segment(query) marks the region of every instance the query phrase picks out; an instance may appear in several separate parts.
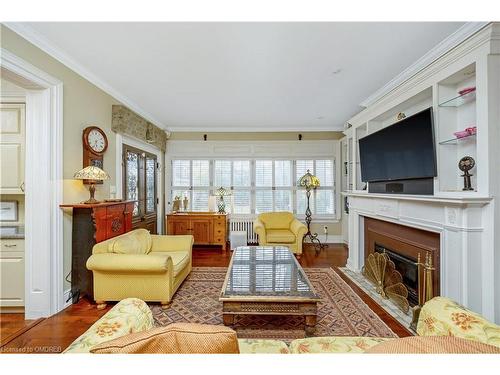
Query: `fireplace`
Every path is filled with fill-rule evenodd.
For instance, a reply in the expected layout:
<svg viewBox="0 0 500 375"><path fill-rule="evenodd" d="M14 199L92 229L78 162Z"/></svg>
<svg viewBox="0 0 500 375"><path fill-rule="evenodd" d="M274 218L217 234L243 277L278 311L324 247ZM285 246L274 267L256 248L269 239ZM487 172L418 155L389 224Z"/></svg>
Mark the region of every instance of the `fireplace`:
<svg viewBox="0 0 500 375"><path fill-rule="evenodd" d="M417 306L421 300L425 298L424 293L427 293L427 299L440 294L440 288L439 255L440 251L440 235L432 232L365 217L364 222L365 261L370 254L379 253L385 253L394 264L396 270L402 275L402 282L408 290L408 302L410 306ZM425 285L426 278L431 285ZM432 277L429 279L430 271Z"/></svg>

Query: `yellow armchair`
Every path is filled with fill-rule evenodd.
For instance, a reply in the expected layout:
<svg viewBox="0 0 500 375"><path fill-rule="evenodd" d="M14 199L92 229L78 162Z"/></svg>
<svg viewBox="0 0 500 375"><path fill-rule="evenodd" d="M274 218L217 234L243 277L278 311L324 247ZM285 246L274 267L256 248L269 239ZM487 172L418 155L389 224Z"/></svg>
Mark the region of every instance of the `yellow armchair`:
<svg viewBox="0 0 500 375"><path fill-rule="evenodd" d="M93 247L93 255L87 260L87 268L93 272L94 298L99 308L104 308L107 301L117 301L132 297L139 298L145 301L160 302L163 307L167 307L176 291L192 269L192 251L193 239L192 235L176 236L150 235L146 229L138 229L97 244Z"/></svg>
<svg viewBox="0 0 500 375"><path fill-rule="evenodd" d="M301 222L294 217L293 213L284 211L285 212L272 212L260 214L254 221L254 230L259 238L259 246L287 246L299 259L302 253L302 243L304 235L307 233L307 227Z"/></svg>

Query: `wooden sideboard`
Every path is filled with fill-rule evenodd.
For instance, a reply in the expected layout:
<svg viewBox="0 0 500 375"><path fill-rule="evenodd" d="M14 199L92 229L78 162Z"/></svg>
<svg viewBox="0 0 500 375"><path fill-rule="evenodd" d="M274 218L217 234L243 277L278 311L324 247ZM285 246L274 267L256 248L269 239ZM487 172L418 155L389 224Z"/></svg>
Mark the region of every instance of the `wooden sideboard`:
<svg viewBox="0 0 500 375"><path fill-rule="evenodd" d="M182 235L191 234L194 238L194 244L201 245L220 245L226 252L227 240L227 215L223 214L204 212L186 212L184 213L174 213L166 215L166 220L167 234L172 235Z"/></svg>
<svg viewBox="0 0 500 375"><path fill-rule="evenodd" d="M93 276L91 271L87 270L86 263L92 253L92 249L95 244L122 234L132 230L132 215L134 207L134 201L125 201L121 202L106 202L95 204L67 204L59 206L62 208L73 208L72 237L72 258L71 281L71 291L74 303L78 302L79 296L88 296L88 298L93 299Z"/></svg>

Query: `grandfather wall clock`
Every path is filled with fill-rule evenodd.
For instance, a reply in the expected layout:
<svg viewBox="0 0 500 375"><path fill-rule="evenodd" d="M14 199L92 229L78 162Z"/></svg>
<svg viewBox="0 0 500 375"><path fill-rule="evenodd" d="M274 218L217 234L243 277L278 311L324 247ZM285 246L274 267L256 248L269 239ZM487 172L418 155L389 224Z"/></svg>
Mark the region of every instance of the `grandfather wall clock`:
<svg viewBox="0 0 500 375"><path fill-rule="evenodd" d="M108 146L108 141L106 135L103 130L96 126L91 126L84 129L83 134L83 168L91 165L103 169L103 156ZM88 180L83 180L83 184L88 184L91 182ZM102 184L104 181L95 181L96 184Z"/></svg>

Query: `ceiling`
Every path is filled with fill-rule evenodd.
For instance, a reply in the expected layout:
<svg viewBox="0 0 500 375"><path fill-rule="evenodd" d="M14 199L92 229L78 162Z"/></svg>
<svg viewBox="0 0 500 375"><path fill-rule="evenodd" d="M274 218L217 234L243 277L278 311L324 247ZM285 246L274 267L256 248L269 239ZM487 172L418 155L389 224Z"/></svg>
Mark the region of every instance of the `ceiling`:
<svg viewBox="0 0 500 375"><path fill-rule="evenodd" d="M362 109L359 104L370 95L463 25L463 23L351 23L333 22L329 23L24 23L23 27L37 35L37 39L68 61L72 61L105 87L109 88L134 109L166 129L173 131L300 131L340 130L345 121Z"/></svg>

